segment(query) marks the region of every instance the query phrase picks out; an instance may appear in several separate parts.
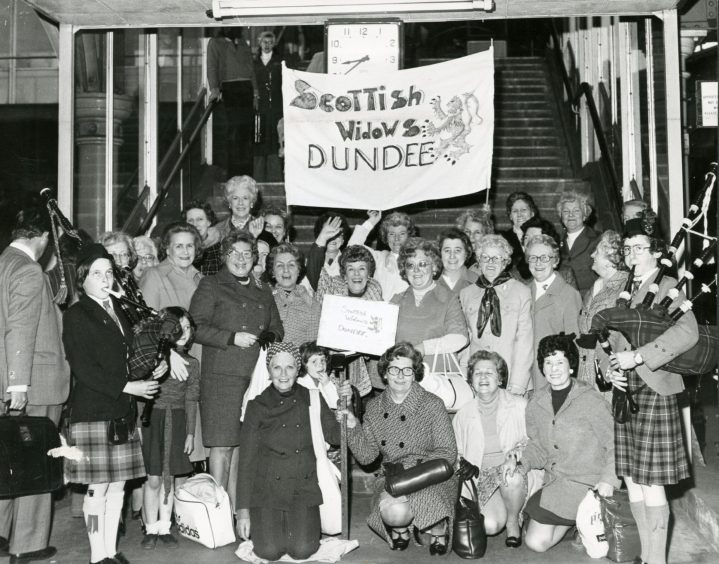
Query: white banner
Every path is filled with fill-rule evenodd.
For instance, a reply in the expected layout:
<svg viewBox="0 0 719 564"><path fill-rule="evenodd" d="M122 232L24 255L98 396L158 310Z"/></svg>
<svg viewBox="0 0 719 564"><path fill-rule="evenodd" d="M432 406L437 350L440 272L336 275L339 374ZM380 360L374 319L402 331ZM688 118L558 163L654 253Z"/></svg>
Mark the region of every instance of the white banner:
<svg viewBox="0 0 719 564"><path fill-rule="evenodd" d="M490 50L443 63L389 73L353 75L312 74L283 68L284 131L285 137L285 186L288 205L385 210L420 201L459 196L490 188L494 119L494 52Z"/></svg>

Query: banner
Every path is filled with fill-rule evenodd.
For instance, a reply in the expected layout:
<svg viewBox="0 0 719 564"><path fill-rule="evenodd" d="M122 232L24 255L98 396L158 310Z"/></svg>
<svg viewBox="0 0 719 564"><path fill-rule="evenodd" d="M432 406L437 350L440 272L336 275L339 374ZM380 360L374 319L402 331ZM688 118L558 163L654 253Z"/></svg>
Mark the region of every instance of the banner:
<svg viewBox="0 0 719 564"><path fill-rule="evenodd" d="M331 75L300 72L283 67L283 92L285 148L285 187L288 205L385 210L416 202L465 195L489 188L491 177L494 119L494 52L490 50L443 63L389 73L350 75Z"/></svg>

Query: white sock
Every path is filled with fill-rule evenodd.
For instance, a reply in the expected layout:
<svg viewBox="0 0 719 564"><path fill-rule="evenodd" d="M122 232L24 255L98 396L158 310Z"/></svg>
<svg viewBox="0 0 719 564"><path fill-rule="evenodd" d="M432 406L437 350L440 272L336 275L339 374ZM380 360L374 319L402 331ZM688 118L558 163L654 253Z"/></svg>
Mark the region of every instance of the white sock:
<svg viewBox="0 0 719 564"><path fill-rule="evenodd" d="M145 526L145 531L147 535L158 535L159 533L160 525L160 521L157 521L153 523L146 523Z"/></svg>
<svg viewBox="0 0 719 564"><path fill-rule="evenodd" d="M122 509L124 501L124 490L118 491L111 491L106 494L106 507L105 514L106 516L104 542L107 555L111 558L117 553L117 536Z"/></svg>
<svg viewBox="0 0 719 564"><path fill-rule="evenodd" d="M171 523L170 519L166 521L158 521L157 524L157 534L161 535L165 535L170 534Z"/></svg>
<svg viewBox="0 0 719 564"><path fill-rule="evenodd" d="M106 553L104 539L105 521L106 497L95 497L92 488L84 497L82 508L91 549L91 562L97 563L107 557L114 556Z"/></svg>

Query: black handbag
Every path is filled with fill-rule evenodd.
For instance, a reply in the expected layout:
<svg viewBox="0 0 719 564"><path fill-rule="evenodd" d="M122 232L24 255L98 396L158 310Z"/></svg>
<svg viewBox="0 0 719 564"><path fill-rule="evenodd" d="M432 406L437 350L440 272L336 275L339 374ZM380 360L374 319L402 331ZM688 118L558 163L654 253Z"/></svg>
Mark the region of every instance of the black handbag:
<svg viewBox="0 0 719 564"><path fill-rule="evenodd" d="M461 496L461 484L460 488L460 495L455 508L455 518L453 526L453 535L452 550L460 557L466 559L478 559L484 556L487 546L487 536L484 524L484 518L479 508L477 491L472 479L466 481L471 492L472 500Z"/></svg>
<svg viewBox="0 0 719 564"><path fill-rule="evenodd" d="M453 470L451 466L447 460L440 458L422 462L411 468L396 471L396 465L393 464L389 467L395 467L395 470L391 472L386 472L385 491L394 497L410 494L432 485L444 482L452 476Z"/></svg>
<svg viewBox="0 0 719 564"><path fill-rule="evenodd" d="M63 485L63 459L49 456L48 451L61 445L58 431L55 425L48 417L36 416L27 416L24 411L15 417L7 414L0 416L0 499L9 499L23 496L44 494L60 489Z"/></svg>

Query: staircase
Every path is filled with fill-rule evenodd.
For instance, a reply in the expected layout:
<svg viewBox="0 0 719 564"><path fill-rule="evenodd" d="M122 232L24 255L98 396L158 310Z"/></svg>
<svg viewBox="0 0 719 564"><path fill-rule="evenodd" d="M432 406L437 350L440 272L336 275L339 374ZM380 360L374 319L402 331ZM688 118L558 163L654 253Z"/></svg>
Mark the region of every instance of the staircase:
<svg viewBox="0 0 719 564"><path fill-rule="evenodd" d="M559 108L548 75L545 59L537 57L512 57L495 60L495 124L493 176L490 204L494 212L496 230L509 228L505 208L506 196L515 191L524 191L533 196L542 216L558 224L555 203L559 194L567 187L588 188L588 183L575 177L570 167L568 151L558 115ZM401 208L413 217L423 237L433 239L444 229L455 224L454 220L464 209L475 208L484 203L487 194L481 193L455 198L429 201ZM303 207L293 207L295 241L306 250L312 240L314 220L322 210ZM285 206L284 184L280 183L261 184L262 206ZM227 216L227 208L222 200L220 187L215 187L211 202L219 217ZM362 222L366 217L366 212L359 210L343 210L351 225Z"/></svg>

